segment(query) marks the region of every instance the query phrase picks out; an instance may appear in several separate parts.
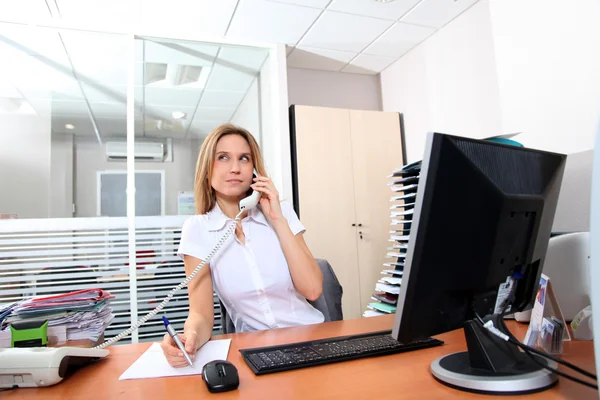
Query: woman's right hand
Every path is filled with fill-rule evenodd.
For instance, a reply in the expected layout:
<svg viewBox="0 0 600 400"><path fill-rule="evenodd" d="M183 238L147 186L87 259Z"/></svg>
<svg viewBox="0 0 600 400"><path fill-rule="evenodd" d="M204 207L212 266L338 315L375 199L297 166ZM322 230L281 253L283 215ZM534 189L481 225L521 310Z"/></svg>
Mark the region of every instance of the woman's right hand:
<svg viewBox="0 0 600 400"><path fill-rule="evenodd" d="M169 364L170 365L177 368L187 366L188 364L181 351L168 333L166 333L161 344L161 347L166 358ZM197 335L195 331L184 331L184 334L178 334L178 336L185 347L185 349L193 363L197 347Z"/></svg>

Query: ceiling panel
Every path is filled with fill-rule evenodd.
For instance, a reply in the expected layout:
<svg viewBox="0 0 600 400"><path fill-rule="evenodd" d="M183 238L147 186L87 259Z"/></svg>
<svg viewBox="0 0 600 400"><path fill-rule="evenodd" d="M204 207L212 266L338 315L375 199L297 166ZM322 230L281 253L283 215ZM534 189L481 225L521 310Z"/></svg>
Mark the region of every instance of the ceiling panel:
<svg viewBox="0 0 600 400"><path fill-rule="evenodd" d="M84 99L83 95L79 86L76 81L72 81L67 84L55 88L35 87L20 86L19 89L28 100L45 99L69 100L78 101L83 101Z"/></svg>
<svg viewBox="0 0 600 400"><path fill-rule="evenodd" d="M295 44L302 36L320 14L322 10L281 3L277 3L264 0L240 0L239 4L226 37L274 43Z"/></svg>
<svg viewBox="0 0 600 400"><path fill-rule="evenodd" d="M84 116L88 114L88 109L85 101L51 101L51 108L53 117L56 116Z"/></svg>
<svg viewBox="0 0 600 400"><path fill-rule="evenodd" d="M31 106L38 115L44 117L51 117L52 113L51 112L51 105L52 101L48 99L26 99L27 103Z"/></svg>
<svg viewBox="0 0 600 400"><path fill-rule="evenodd" d="M153 105L157 106L161 105L184 106L195 106L198 102L203 91L202 89L176 88L161 88L148 86L145 89L144 101L147 106Z"/></svg>
<svg viewBox="0 0 600 400"><path fill-rule="evenodd" d="M25 18L35 21L35 20L52 17L44 0L22 0L14 1L2 0L0 3L0 20L5 21L21 21Z"/></svg>
<svg viewBox="0 0 600 400"><path fill-rule="evenodd" d="M0 97L9 98L21 98L22 96L20 92L16 89L14 85L9 82L5 80L2 80L6 78L1 76L0 77Z"/></svg>
<svg viewBox="0 0 600 400"><path fill-rule="evenodd" d="M325 8L330 1L331 0L268 0L270 1L282 3L292 4L309 7L321 8Z"/></svg>
<svg viewBox="0 0 600 400"><path fill-rule="evenodd" d="M140 15L139 2L136 0L56 0L60 14L63 19L79 22L88 20L99 21L109 30L113 28L120 29L124 27L130 27L139 23Z"/></svg>
<svg viewBox="0 0 600 400"><path fill-rule="evenodd" d="M220 107L233 108L237 107L244 97L246 93L241 92L215 91L207 90L203 93L199 106L204 107Z"/></svg>
<svg viewBox="0 0 600 400"><path fill-rule="evenodd" d="M393 22L384 20L329 11L325 11L319 19L307 33L299 44L301 46L344 51L353 52L360 52L388 28L393 24Z"/></svg>
<svg viewBox="0 0 600 400"><path fill-rule="evenodd" d="M126 136L126 118L96 118L96 122L99 130L102 136L108 135L109 136Z"/></svg>
<svg viewBox="0 0 600 400"><path fill-rule="evenodd" d="M213 121L219 121L226 122L230 120L234 114L237 109L233 107L229 108L205 107L198 107L198 108L194 117L193 124L197 121L202 121L206 120Z"/></svg>
<svg viewBox="0 0 600 400"><path fill-rule="evenodd" d="M71 61L80 80L91 85L127 85L127 63L129 59L127 36L121 35L75 32L63 32L61 35ZM142 76L137 77L143 73L142 64L136 64L136 72L137 84L141 83ZM137 58L141 53L141 48L136 45Z"/></svg>
<svg viewBox="0 0 600 400"><path fill-rule="evenodd" d="M109 103L115 103L126 104L127 92L127 86L121 85L113 85L93 84L83 83L82 85L85 95L90 102ZM134 100L141 103L143 96L143 86L138 85L134 87Z"/></svg>
<svg viewBox="0 0 600 400"><path fill-rule="evenodd" d="M190 128L188 134L188 138L206 137L212 130L223 123L229 120L205 120L195 119Z"/></svg>
<svg viewBox="0 0 600 400"><path fill-rule="evenodd" d="M155 63L170 63L183 65L204 66L211 66L218 51L219 47L215 45L211 45L198 43L182 42L175 43L167 41L155 41L145 40L143 48L143 54L146 62Z"/></svg>
<svg viewBox="0 0 600 400"><path fill-rule="evenodd" d="M81 116L77 117L59 116L52 118L51 123L51 129L52 133L59 133L72 134L84 136L95 136L95 132L91 121L89 117L85 117ZM74 126L74 129L70 130L65 127L66 124L70 124Z"/></svg>
<svg viewBox="0 0 600 400"><path fill-rule="evenodd" d="M313 69L333 71L339 71L351 60L357 55L357 53L332 50L327 50L304 47L298 47L288 56L287 63L288 67L292 67Z"/></svg>
<svg viewBox="0 0 600 400"><path fill-rule="evenodd" d="M176 111L186 113L186 117L179 120L182 124L187 125L194 114L195 106L190 106L186 107L182 106L147 106L145 112L147 118L156 119L161 118L167 120L178 121L172 117L172 113Z"/></svg>
<svg viewBox="0 0 600 400"><path fill-rule="evenodd" d="M364 50L364 54L399 57L401 56L435 32L436 29L403 23L396 23L396 25L390 29Z"/></svg>
<svg viewBox="0 0 600 400"><path fill-rule="evenodd" d="M161 28L171 30L181 31L182 29L199 34L203 34L223 36L235 9L237 0L172 0L168 1L162 0L144 0L141 4L140 11L142 23L147 26L151 26L160 22Z"/></svg>
<svg viewBox="0 0 600 400"><path fill-rule="evenodd" d="M39 54L47 57L51 59L58 59L62 60L66 55L58 34L55 30L18 25L9 25L3 24L0 28L1 35L0 38L0 45L4 45L14 49L23 54Z"/></svg>
<svg viewBox="0 0 600 400"><path fill-rule="evenodd" d="M365 16L374 17L391 20L396 20L404 15L421 0L397 0L387 3L377 2L373 0L333 0L327 9L330 10L344 12Z"/></svg>
<svg viewBox="0 0 600 400"><path fill-rule="evenodd" d="M209 90L236 91L245 93L251 83L255 78L254 74L247 73L243 72L219 65L217 65L213 68L205 88Z"/></svg>
<svg viewBox="0 0 600 400"><path fill-rule="evenodd" d="M356 58L347 66L341 71L344 72L362 74L376 74L380 72L395 61L396 61L396 58L378 56L374 56L361 54Z"/></svg>
<svg viewBox="0 0 600 400"><path fill-rule="evenodd" d="M424 0L400 20L400 21L414 24L427 26L436 28L440 28L477 2L479 0Z"/></svg>
<svg viewBox="0 0 600 400"><path fill-rule="evenodd" d="M216 62L217 64L233 68L238 68L242 70L249 69L258 72L269 54L269 49L233 47L222 47Z"/></svg>
<svg viewBox="0 0 600 400"><path fill-rule="evenodd" d="M120 104L116 103L90 103L90 107L95 117L100 118L106 117L111 118L126 118L126 107Z"/></svg>

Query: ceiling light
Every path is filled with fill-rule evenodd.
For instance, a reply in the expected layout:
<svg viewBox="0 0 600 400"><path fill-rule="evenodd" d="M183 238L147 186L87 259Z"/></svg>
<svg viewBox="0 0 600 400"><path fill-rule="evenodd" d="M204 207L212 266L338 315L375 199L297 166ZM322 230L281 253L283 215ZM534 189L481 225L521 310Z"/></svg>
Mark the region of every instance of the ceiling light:
<svg viewBox="0 0 600 400"><path fill-rule="evenodd" d="M65 127L66 129L73 130L75 128L74 125L70 124L66 124Z"/></svg>
<svg viewBox="0 0 600 400"><path fill-rule="evenodd" d="M185 118L186 114L185 112L179 111L173 111L172 114L172 118L175 119L181 119Z"/></svg>

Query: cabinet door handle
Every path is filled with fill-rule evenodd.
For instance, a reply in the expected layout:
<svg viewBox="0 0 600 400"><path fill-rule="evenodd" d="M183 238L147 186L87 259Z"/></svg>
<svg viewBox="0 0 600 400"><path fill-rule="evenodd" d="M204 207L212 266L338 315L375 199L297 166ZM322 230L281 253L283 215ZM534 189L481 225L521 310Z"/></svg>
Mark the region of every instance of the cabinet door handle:
<svg viewBox="0 0 600 400"><path fill-rule="evenodd" d="M355 227L357 225L354 223L353 222L352 227Z"/></svg>
<svg viewBox="0 0 600 400"><path fill-rule="evenodd" d="M363 236L362 231L357 232L359 233L360 240L361 239L363 239Z"/></svg>
<svg viewBox="0 0 600 400"><path fill-rule="evenodd" d="M362 227L362 224L360 223L359 222L358 227Z"/></svg>

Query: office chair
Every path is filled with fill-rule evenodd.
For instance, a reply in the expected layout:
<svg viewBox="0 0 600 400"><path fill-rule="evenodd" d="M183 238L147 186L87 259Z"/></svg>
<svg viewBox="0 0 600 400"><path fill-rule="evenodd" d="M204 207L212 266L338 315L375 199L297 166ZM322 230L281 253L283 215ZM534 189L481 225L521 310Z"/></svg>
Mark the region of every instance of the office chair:
<svg viewBox="0 0 600 400"><path fill-rule="evenodd" d="M343 289L338 280L331 266L326 259L316 259L317 263L322 271L323 277L323 290L320 297L314 301L309 301L309 303L323 314L325 322L343 320L342 301ZM219 299L219 304L221 312L221 323L223 334L235 333L235 327L222 302Z"/></svg>

